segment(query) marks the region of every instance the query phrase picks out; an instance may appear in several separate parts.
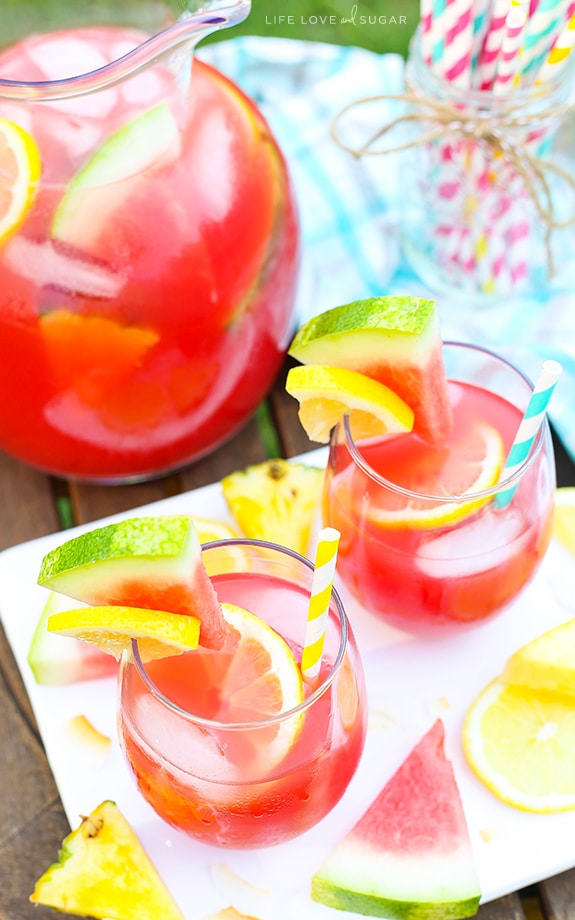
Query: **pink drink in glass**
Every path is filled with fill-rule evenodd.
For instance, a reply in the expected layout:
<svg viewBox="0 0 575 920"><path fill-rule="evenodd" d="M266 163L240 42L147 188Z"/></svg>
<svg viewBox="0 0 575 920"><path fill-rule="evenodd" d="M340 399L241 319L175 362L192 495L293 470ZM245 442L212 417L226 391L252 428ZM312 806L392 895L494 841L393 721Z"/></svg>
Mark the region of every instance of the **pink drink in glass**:
<svg viewBox="0 0 575 920"><path fill-rule="evenodd" d="M123 660L120 676L119 722L121 742L140 791L164 820L205 843L233 847L266 847L301 834L322 819L340 799L356 769L365 742L366 710L364 682L359 654L340 601L334 591L320 675L311 686L306 686L303 704L277 718L257 719L257 695L251 719L245 714L242 723L230 721L229 701L221 698L220 685L233 657L227 648L217 652L203 649L142 665L136 646L132 657ZM202 552L220 601L237 605L261 617L288 642L299 664L309 602L312 568L309 561L279 547L247 541L207 545ZM281 732L290 736L287 745L277 741ZM241 553L244 548L248 549L249 563Z"/></svg>
<svg viewBox="0 0 575 920"><path fill-rule="evenodd" d="M451 463L456 470L455 441L462 458L480 427L487 423L500 433L507 456L532 389L527 380L510 365L492 354L469 346L445 345L447 372L451 355L460 360L448 387L455 417L452 437L439 447L432 447L413 433L355 444L346 421L333 434L325 487L324 519L342 533L337 566L345 584L367 609L404 631L421 632L482 622L504 609L530 581L539 566L550 540L555 481L552 446L547 425L541 430L530 455L516 477L517 488L509 505L500 509L494 504L495 487L473 495L430 495L425 487L433 473ZM428 514L426 523L408 520L404 509L410 506ZM450 521L454 511L464 510Z"/></svg>

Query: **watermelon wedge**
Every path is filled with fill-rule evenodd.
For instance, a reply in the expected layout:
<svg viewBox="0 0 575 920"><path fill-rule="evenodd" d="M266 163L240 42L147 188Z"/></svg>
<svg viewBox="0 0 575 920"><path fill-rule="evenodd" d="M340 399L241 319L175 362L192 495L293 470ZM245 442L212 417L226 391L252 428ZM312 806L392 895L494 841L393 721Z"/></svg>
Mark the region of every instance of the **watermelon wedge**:
<svg viewBox="0 0 575 920"><path fill-rule="evenodd" d="M444 753L444 725L439 719L412 751L359 821L327 857L312 879L312 899L338 909L394 920L455 920L473 915L479 909L480 889L464 813L452 768Z"/></svg>
<svg viewBox="0 0 575 920"><path fill-rule="evenodd" d="M214 589L202 561L200 544L192 518L184 515L167 517L146 517L130 519L102 527L73 538L51 551L43 559L38 580L40 585L91 605L104 606L137 607L195 616L200 622L200 644L210 648L222 648L228 632L228 627Z"/></svg>
<svg viewBox="0 0 575 920"><path fill-rule="evenodd" d="M289 353L303 364L325 365L358 371L389 387L414 411L414 431L431 444L442 444L452 427L452 412L442 354L442 341L435 301L407 296L383 296L358 301L331 309L310 320L298 331L289 348Z"/></svg>
<svg viewBox="0 0 575 920"><path fill-rule="evenodd" d="M73 605L70 598L51 592L42 611L32 637L27 658L36 682L41 685L62 686L82 681L108 677L117 673L117 661L94 646L48 632L47 621L51 615L70 609Z"/></svg>

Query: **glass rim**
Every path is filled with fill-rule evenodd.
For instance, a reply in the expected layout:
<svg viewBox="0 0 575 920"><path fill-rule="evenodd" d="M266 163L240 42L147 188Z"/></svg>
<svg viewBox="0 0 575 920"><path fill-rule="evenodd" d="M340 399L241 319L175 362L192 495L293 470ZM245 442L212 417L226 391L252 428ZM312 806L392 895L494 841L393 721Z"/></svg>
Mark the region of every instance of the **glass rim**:
<svg viewBox="0 0 575 920"><path fill-rule="evenodd" d="M414 491L398 485L387 479L375 470L364 457L353 438L348 415L346 413L342 423L348 450L355 464L375 483L407 499L445 505L461 504L482 499L491 499L499 492L507 489L519 482L538 457L544 444L548 428L548 423L546 415L538 431L532 447L527 457L511 474L501 479L494 485L485 489L449 495L437 495ZM466 349L486 355L505 365L525 382L532 392L534 385L530 378L514 364L489 348L468 343L447 340L442 343L442 348L451 347Z"/></svg>
<svg viewBox="0 0 575 920"><path fill-rule="evenodd" d="M279 724L312 708L316 701L322 697L332 684L342 665L349 638L348 618L342 601L335 587L332 587L330 609L335 608L340 624L340 639L338 653L332 666L325 677L309 696L296 706L264 719L239 722L225 722L198 716L177 705L159 689L148 673L139 651L137 639L131 639L132 662L139 675L155 698L169 710L188 721L204 728L229 731L244 731L264 728ZM305 566L313 576L314 566L312 561L295 551L272 542L240 537L202 543L202 552L212 549L221 549L227 546L245 546L275 551L280 555L288 556ZM302 675L302 680L305 688L305 679Z"/></svg>

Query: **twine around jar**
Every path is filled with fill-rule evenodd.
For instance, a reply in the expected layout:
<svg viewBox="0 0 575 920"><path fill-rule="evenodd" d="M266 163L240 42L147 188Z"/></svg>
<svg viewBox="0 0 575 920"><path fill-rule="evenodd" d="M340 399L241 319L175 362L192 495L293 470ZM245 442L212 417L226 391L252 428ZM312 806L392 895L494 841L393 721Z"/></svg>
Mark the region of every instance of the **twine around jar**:
<svg viewBox="0 0 575 920"><path fill-rule="evenodd" d="M564 181L575 197L575 178L566 170L549 160L541 158L509 139L508 135L519 129L525 130L542 120L541 113L521 112L521 106L515 106L516 114L506 112L493 116L479 116L475 113L466 111L458 105L434 100L419 94L410 85L404 94L381 94L359 98L345 106L335 117L331 126L331 136L338 146L356 157L386 155L424 146L446 138L449 134L487 143L495 154L505 157L514 167L545 228L545 241L548 275L552 277L554 270L551 240L553 230L566 228L575 224L575 206L571 216L564 220L557 220L548 179L548 174L554 174ZM362 105L382 101L402 102L414 106L415 110L399 116L382 126L361 146L353 146L345 142L338 133L341 120L350 110ZM430 123L436 127L419 137L395 146L373 147L376 142L397 127L408 123ZM545 120L560 118L574 109L573 104L548 109L545 113Z"/></svg>

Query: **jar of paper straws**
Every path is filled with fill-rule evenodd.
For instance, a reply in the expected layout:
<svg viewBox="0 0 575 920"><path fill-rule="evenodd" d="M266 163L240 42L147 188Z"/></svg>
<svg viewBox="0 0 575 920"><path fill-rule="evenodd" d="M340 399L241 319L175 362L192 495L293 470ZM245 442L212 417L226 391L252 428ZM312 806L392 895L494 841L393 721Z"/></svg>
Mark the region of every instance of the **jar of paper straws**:
<svg viewBox="0 0 575 920"><path fill-rule="evenodd" d="M401 120L412 128L407 145L402 236L405 254L415 270L433 289L464 292L482 299L543 291L575 253L575 160L572 149L561 140L561 128L572 115L574 82L575 0L534 0L518 3L511 0L446 0L422 0L421 23L411 45L406 71L407 115Z"/></svg>

